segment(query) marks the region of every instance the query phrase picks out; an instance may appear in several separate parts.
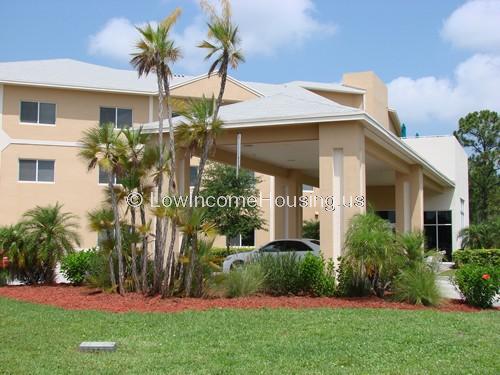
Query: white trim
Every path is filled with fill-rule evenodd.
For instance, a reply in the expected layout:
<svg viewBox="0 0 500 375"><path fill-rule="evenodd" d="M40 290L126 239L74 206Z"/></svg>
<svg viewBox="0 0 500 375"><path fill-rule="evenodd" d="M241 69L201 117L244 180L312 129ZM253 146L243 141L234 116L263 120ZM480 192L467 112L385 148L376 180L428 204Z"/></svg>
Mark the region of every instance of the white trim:
<svg viewBox="0 0 500 375"><path fill-rule="evenodd" d="M0 130L2 130L3 126L3 107L4 89L4 85L0 83Z"/></svg>
<svg viewBox="0 0 500 375"><path fill-rule="evenodd" d="M270 208L269 217L270 215L269 222L269 240L274 242L275 238L275 207L274 203L275 195L275 176L270 176L270 180L269 178L270 183L269 190L270 188L269 201L269 210Z"/></svg>
<svg viewBox="0 0 500 375"><path fill-rule="evenodd" d="M47 87L50 88L58 88L76 90L97 92L118 93L124 94L147 95L153 95L157 93L154 91L130 90L107 88L101 88L90 86L85 86L67 85L51 83L32 82L18 81L4 80L0 80L0 84L16 85L21 86Z"/></svg>
<svg viewBox="0 0 500 375"><path fill-rule="evenodd" d="M46 140L24 139L11 139L10 142L11 144L22 145L29 145L50 146L73 147L82 147L83 145L82 143L78 142L62 141Z"/></svg>
<svg viewBox="0 0 500 375"><path fill-rule="evenodd" d="M343 171L344 153L342 148L334 148L332 151L332 164L333 168L332 179L332 196L337 198L339 203L333 213L333 228L332 232L333 238L333 250L332 259L336 260L338 256L340 256L342 251L343 237L343 214L344 208L342 199L344 191L343 187Z"/></svg>

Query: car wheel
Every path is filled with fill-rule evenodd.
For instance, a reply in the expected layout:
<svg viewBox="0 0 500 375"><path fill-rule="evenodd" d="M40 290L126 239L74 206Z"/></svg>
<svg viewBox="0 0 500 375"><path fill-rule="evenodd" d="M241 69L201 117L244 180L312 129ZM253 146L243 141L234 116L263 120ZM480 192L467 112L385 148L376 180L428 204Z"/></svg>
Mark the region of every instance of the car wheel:
<svg viewBox="0 0 500 375"><path fill-rule="evenodd" d="M236 261L231 264L231 270L236 270L242 268L244 264L244 262L240 260Z"/></svg>

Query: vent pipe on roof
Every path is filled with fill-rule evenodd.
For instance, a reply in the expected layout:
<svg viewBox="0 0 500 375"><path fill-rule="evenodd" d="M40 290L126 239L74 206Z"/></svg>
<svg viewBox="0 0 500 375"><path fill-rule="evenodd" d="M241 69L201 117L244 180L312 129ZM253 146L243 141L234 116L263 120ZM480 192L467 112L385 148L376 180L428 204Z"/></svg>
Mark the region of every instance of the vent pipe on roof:
<svg viewBox="0 0 500 375"><path fill-rule="evenodd" d="M402 138L406 138L407 136L407 129L405 124L403 123L401 127L401 136Z"/></svg>

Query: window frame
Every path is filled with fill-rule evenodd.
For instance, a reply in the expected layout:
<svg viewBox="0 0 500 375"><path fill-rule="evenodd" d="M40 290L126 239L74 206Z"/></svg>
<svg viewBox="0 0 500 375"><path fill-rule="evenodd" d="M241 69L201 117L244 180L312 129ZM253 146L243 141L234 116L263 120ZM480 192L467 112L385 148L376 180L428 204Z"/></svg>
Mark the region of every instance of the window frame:
<svg viewBox="0 0 500 375"><path fill-rule="evenodd" d="M114 123L114 129L117 130L121 130L126 128L122 128L118 127L118 111L119 109L124 110L130 110L131 112L131 116L132 120L131 121L130 128L133 128L134 120L134 112L133 108L129 107L122 107L110 106L100 105L99 107L99 111L98 115L99 121L98 119L99 126L102 126L101 119L101 109L105 108L106 109L113 109L115 110Z"/></svg>
<svg viewBox="0 0 500 375"><path fill-rule="evenodd" d="M425 228L428 227L434 227L436 232L435 235L436 249L439 251L446 251L448 250L444 250L439 247L440 244L439 239L439 227L445 226L452 227L451 242L452 245L450 251L451 253L453 250L453 210L428 210L424 212L434 212L435 216L435 222L433 223L427 223L426 225L424 220L424 234L425 232ZM439 212L449 212L450 214L450 223L439 223Z"/></svg>
<svg viewBox="0 0 500 375"><path fill-rule="evenodd" d="M108 186L108 182L107 181L103 183L100 182L100 166L97 166L97 173L98 185L101 186ZM121 187L122 185L122 184L117 182L118 180L118 178L115 173L113 186L116 186Z"/></svg>
<svg viewBox="0 0 500 375"><path fill-rule="evenodd" d="M22 158L18 158L18 167L17 182L23 184L55 184L56 180L56 160L54 159L44 159ZM21 161L34 161L36 162L35 171L36 180L33 181L29 180L20 180L21 168L20 169L21 163ZM39 166L38 168L39 161L48 161L53 162L53 181L39 181Z"/></svg>
<svg viewBox="0 0 500 375"><path fill-rule="evenodd" d="M38 126L55 127L57 124L57 117L58 119L57 113L58 107L57 103L36 100L30 99L21 99L19 103L19 124L25 126ZM23 102L28 103L37 103L37 122L29 122L23 121L21 120L22 104ZM40 104L49 104L54 105L54 122L53 124L47 123L41 123L40 120Z"/></svg>

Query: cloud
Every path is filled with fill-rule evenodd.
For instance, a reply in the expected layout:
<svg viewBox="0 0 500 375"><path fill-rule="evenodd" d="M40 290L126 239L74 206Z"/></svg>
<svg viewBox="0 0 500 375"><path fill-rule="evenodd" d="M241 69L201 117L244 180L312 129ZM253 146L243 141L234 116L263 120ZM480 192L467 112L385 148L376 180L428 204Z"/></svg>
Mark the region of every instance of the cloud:
<svg viewBox="0 0 500 375"><path fill-rule="evenodd" d="M92 55L98 55L108 57L117 60L128 61L130 54L133 50L134 43L138 38L138 34L133 24L127 18L112 18L106 23L102 29L95 34L90 36L89 41L88 52Z"/></svg>
<svg viewBox="0 0 500 375"><path fill-rule="evenodd" d="M500 52L500 0L476 0L467 2L455 10L444 22L441 34L444 39L452 43L455 47L477 51Z"/></svg>
<svg viewBox="0 0 500 375"><path fill-rule="evenodd" d="M459 118L472 111L487 109L500 111L500 56L489 54L476 54L457 66L452 79L446 78L438 78L431 76L414 79L407 77L400 77L388 83L390 105L397 109L402 120L408 124L413 129L418 129L421 133L430 134L442 134L449 133L456 128Z"/></svg>
<svg viewBox="0 0 500 375"><path fill-rule="evenodd" d="M312 0L287 0L285 4L282 0L234 0L232 4L234 20L239 26L242 39L242 47L246 57L255 56L267 56L275 54L280 49L300 48L306 41L316 37L332 36L336 30L336 25L320 22L315 16L315 8ZM128 61L135 42L138 36L133 23L125 18L113 18L108 21L101 30L90 37L88 51L91 55L98 55L121 61ZM178 63L179 68L189 73L199 73L205 70L207 65L203 60L205 52L195 46L206 37L206 25L204 17L200 13L192 19L191 23L180 31L177 26L173 31L173 36L183 52L183 59Z"/></svg>

